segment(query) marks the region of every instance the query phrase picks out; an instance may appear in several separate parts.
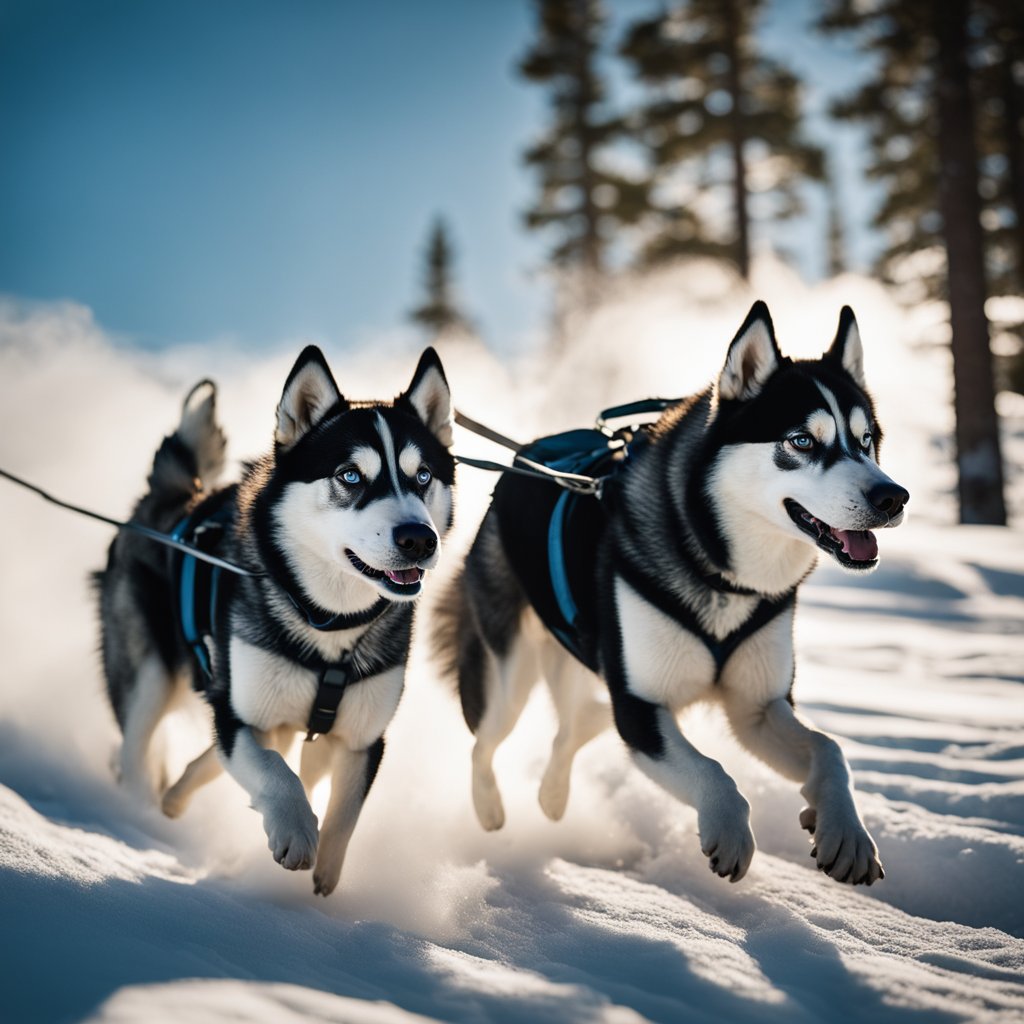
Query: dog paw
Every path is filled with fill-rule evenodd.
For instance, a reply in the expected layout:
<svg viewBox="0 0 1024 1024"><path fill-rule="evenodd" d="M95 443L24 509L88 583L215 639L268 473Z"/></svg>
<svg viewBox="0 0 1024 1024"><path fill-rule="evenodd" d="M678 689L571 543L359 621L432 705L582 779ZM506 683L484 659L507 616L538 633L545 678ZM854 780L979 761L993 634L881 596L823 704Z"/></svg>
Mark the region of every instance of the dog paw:
<svg viewBox="0 0 1024 1024"><path fill-rule="evenodd" d="M314 886L313 891L315 895L326 897L333 892L337 885L337 880L331 880L314 874Z"/></svg>
<svg viewBox="0 0 1024 1024"><path fill-rule="evenodd" d="M564 815L569 797L569 777L563 772L555 772L547 771L543 777L538 797L542 812L552 821L560 821Z"/></svg>
<svg viewBox="0 0 1024 1024"><path fill-rule="evenodd" d="M189 795L177 793L175 787L171 787L163 796L161 803L161 810L166 817L173 819L180 817L186 808L189 802Z"/></svg>
<svg viewBox="0 0 1024 1024"><path fill-rule="evenodd" d="M268 839L268 845L276 862L288 870L309 870L315 862L319 836L317 818L309 806L293 808L286 813L265 817L264 824Z"/></svg>
<svg viewBox="0 0 1024 1024"><path fill-rule="evenodd" d="M749 823L749 804L737 791L728 805L698 815L698 826L702 851L708 859L711 871L735 883L745 876L757 847Z"/></svg>
<svg viewBox="0 0 1024 1024"><path fill-rule="evenodd" d="M330 869L322 870L318 864L313 876L313 890L315 895L327 897L334 891L338 884L340 877L340 866L336 869Z"/></svg>
<svg viewBox="0 0 1024 1024"><path fill-rule="evenodd" d="M886 876L878 855L877 848L872 838L858 818L843 820L839 817L832 821L826 814L817 814L812 808L805 808L800 816L801 825L813 834L810 856L815 859L818 868L837 881L855 885L861 884L870 885ZM811 819L811 828L805 823L805 818Z"/></svg>
<svg viewBox="0 0 1024 1024"><path fill-rule="evenodd" d="M331 838L331 833L325 828L325 834L321 839L317 854L313 875L313 894L327 897L337 888L340 879L346 852L347 844Z"/></svg>
<svg viewBox="0 0 1024 1024"><path fill-rule="evenodd" d="M473 802L477 817L484 830L489 831L494 831L502 828L505 822L505 815L502 799L493 773L478 773L474 773L472 792Z"/></svg>

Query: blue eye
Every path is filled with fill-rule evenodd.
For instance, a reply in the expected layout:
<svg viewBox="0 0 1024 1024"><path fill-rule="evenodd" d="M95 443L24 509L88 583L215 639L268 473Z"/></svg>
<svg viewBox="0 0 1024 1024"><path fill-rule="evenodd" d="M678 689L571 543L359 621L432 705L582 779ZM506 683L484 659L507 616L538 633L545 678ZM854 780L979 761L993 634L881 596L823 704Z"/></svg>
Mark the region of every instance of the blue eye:
<svg viewBox="0 0 1024 1024"><path fill-rule="evenodd" d="M336 477L349 486L355 486L360 484L363 480L362 475L355 469L349 468L338 473Z"/></svg>
<svg viewBox="0 0 1024 1024"><path fill-rule="evenodd" d="M425 467L421 467L418 471L415 478L418 485L425 488L432 480L432 474L430 470Z"/></svg>
<svg viewBox="0 0 1024 1024"><path fill-rule="evenodd" d="M789 438L790 443L799 450L807 451L813 448L814 444L814 440L809 434L803 433L794 435Z"/></svg>
<svg viewBox="0 0 1024 1024"><path fill-rule="evenodd" d="M873 441L873 435L870 430L865 432L861 439L861 445L864 450L869 450Z"/></svg>

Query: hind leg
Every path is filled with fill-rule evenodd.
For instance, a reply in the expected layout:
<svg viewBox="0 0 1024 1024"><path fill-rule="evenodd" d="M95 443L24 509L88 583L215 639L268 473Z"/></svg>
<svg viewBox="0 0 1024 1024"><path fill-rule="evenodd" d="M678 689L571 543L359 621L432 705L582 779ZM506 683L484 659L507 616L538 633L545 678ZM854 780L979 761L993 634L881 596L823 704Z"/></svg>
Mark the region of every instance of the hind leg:
<svg viewBox="0 0 1024 1024"><path fill-rule="evenodd" d="M358 818L375 777L384 751L384 741L382 736L364 750L351 750L344 742L323 738L314 745L332 746L327 752L327 762L331 772L331 792L321 831L314 871L314 893L327 896L335 889L339 881L346 852Z"/></svg>
<svg viewBox="0 0 1024 1024"><path fill-rule="evenodd" d="M319 737L315 741L303 743L301 748L300 769L300 778L308 799L312 797L312 793L317 784L332 770L332 754L331 741L324 737Z"/></svg>
<svg viewBox="0 0 1024 1024"><path fill-rule="evenodd" d="M132 791L153 801L163 788L165 769L151 748L155 730L173 702L178 684L155 653L150 653L143 660L139 667L124 709L123 738L119 762L120 782Z"/></svg>
<svg viewBox="0 0 1024 1024"><path fill-rule="evenodd" d="M489 831L500 829L505 821L504 807L493 769L493 758L498 747L509 735L520 716L538 676L535 652L526 637L519 632L506 653L501 657L488 650L483 682L484 710L476 732L476 741L472 756L472 794L475 811L482 827Z"/></svg>
<svg viewBox="0 0 1024 1024"><path fill-rule="evenodd" d="M611 710L608 702L597 699L599 680L575 661L556 643L546 639L541 652L542 672L551 692L559 720L559 727L552 746L551 756L543 777L539 793L540 806L547 817L554 821L560 820L565 811L569 795L571 770L575 755L584 745L611 725Z"/></svg>
<svg viewBox="0 0 1024 1024"><path fill-rule="evenodd" d="M217 754L216 746L212 745L188 765L177 782L164 793L161 806L164 814L172 818L178 817L184 812L196 790L213 781L223 773L224 768Z"/></svg>

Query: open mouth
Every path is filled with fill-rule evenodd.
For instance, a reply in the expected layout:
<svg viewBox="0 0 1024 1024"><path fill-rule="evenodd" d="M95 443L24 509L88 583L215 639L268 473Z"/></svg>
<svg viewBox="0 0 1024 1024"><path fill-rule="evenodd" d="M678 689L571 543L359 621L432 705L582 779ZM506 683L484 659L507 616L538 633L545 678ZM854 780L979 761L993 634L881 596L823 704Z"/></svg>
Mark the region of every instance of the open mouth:
<svg viewBox="0 0 1024 1024"><path fill-rule="evenodd" d="M818 547L827 552L843 566L859 570L871 569L877 565L878 547L874 534L870 531L838 530L814 516L793 499L784 499L786 511L797 526L814 540Z"/></svg>
<svg viewBox="0 0 1024 1024"><path fill-rule="evenodd" d="M362 575L381 584L387 591L404 596L412 596L418 593L421 587L425 571L416 566L404 569L391 569L381 570L369 566L350 550L346 549L346 554L352 564Z"/></svg>

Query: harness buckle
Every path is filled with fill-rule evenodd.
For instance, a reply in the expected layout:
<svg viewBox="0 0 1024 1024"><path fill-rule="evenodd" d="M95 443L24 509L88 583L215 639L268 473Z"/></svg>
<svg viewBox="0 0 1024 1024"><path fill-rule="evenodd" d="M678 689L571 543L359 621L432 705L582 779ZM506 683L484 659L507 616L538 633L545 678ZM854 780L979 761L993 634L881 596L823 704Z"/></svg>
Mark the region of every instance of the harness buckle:
<svg viewBox="0 0 1024 1024"><path fill-rule="evenodd" d="M354 681L350 659L346 657L340 665L328 667L320 673L317 692L312 705L307 724L307 734L304 742L314 742L317 737L329 732L333 726L337 716L337 712L347 686Z"/></svg>

